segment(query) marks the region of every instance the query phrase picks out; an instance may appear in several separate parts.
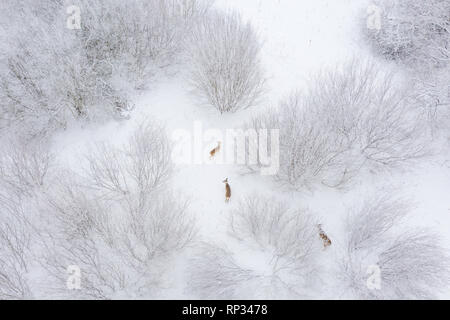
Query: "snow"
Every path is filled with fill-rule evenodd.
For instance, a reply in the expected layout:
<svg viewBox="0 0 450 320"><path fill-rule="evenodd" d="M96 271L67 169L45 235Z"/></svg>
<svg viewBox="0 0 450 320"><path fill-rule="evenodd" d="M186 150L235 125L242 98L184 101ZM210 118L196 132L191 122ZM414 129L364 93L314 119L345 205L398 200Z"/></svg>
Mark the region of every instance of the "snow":
<svg viewBox="0 0 450 320"><path fill-rule="evenodd" d="M150 89L133 98L137 108L132 112L130 121L110 122L100 126L85 126L75 125L56 135L54 139L54 151L65 164L75 168L79 158L94 141L105 141L119 143L124 140L140 120L146 117L154 118L164 123L170 137L175 130L183 129L193 132L194 122L200 122L204 129L218 129L223 131L240 125L260 108L271 106L293 89L302 89L307 82L309 76L327 66L346 61L354 56L373 58L365 46L358 41L358 25L361 13L369 1L357 0L245 0L219 0L216 5L223 8L237 10L256 27L264 42L263 63L269 78L269 88L261 106L231 114L221 115L213 109L197 105L190 93L185 76L181 73L154 84ZM196 215L199 232L199 241L221 244L232 250L241 265L265 275L268 256L243 246L231 238L227 232L229 216L240 196L255 194L274 196L293 206L306 207L316 214L334 244L322 253L321 263L325 269L332 270L336 267L332 265L343 238L342 222L346 214L345 209L376 189L390 187L416 203L412 224L436 228L444 238L446 246L450 248L450 168L447 154L438 155L440 160L426 161L419 167L408 172L364 176L347 190L337 190L326 188L318 188L312 191L291 191L281 187L270 178L258 174L242 175L237 165L216 164L217 160L207 160L201 164L185 164L177 166L172 182L177 195L189 199L191 211ZM166 285L158 294L158 298L166 299L193 298L185 287L184 271L193 252L189 251L176 258L165 277ZM336 287L334 277L330 275L316 298L339 298L342 292ZM225 186L221 181L228 178L232 191L231 203L224 202ZM216 139L203 140L203 149L215 146ZM441 297L450 299L450 291Z"/></svg>

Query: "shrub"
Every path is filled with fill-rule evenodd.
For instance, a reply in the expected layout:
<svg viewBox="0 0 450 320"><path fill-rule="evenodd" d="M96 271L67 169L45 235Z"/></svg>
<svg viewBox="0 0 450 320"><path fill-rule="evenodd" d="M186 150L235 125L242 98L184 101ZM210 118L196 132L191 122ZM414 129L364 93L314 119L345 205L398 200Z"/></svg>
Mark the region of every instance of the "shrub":
<svg viewBox="0 0 450 320"><path fill-rule="evenodd" d="M171 0L167 1L157 0L146 1L136 0L127 2L119 1L101 1L95 4L84 0L79 0L80 7L83 12L83 22L80 37L89 61L94 62L98 65L100 71L122 73L133 83L135 88L144 88L146 82L160 70L176 63L189 30L207 13L212 2L208 0Z"/></svg>
<svg viewBox="0 0 450 320"><path fill-rule="evenodd" d="M280 128L280 170L277 177L281 182L296 188L313 185L318 182L331 187L345 186L362 169L379 170L405 164L426 155L426 131L421 129L421 114L409 108L409 94L394 84L392 75L378 71L376 65L369 63L354 62L323 73L312 80L306 93L302 94L296 92L281 102L278 108L254 118L247 127Z"/></svg>
<svg viewBox="0 0 450 320"><path fill-rule="evenodd" d="M27 218L27 213L19 198L0 189L0 262L1 266L0 273L0 299L28 299L32 298L32 294L27 277L31 262L31 255L30 251L31 241L31 230L29 221Z"/></svg>
<svg viewBox="0 0 450 320"><path fill-rule="evenodd" d="M413 95L416 99L415 103L419 111L423 111L428 123L435 134L436 128L442 128L446 130L448 121L450 106L448 80L450 56L450 5L448 1L442 0L423 1L411 0L400 1L390 0L375 2L380 14L380 29L374 28L365 28L365 33L370 43L374 49L388 59L396 61L407 71L405 79L411 86L413 90Z"/></svg>
<svg viewBox="0 0 450 320"><path fill-rule="evenodd" d="M73 173L62 175L59 183L54 185L54 191L49 196L46 211L50 213L47 234L50 251L45 260L44 266L57 281L55 287L60 294L67 293L65 286L67 276L66 268L71 265L78 265L83 273L82 290L73 293L82 297L101 299L117 297L126 290L131 290L141 296L149 296L157 289L160 275L163 271L164 261L189 244L195 235L195 225L188 212L188 203L174 197L166 185L171 173L170 156L170 147L162 129L146 121L132 134L124 147L116 147L105 144L97 145L87 158L87 166L80 177Z"/></svg>
<svg viewBox="0 0 450 320"><path fill-rule="evenodd" d="M255 266L245 266L245 262L240 259L235 258L233 252L215 245L204 245L200 247L199 251L191 261L189 271L189 287L199 298L238 299L271 299L307 297L312 294L312 285L318 277L319 269L317 261L317 255L320 250L320 240L313 217L308 213L303 211L290 209L274 199L266 199L260 195L242 199L230 217L230 235L239 241L239 245L244 246L239 250L249 257L257 257L261 265Z"/></svg>
<svg viewBox="0 0 450 320"><path fill-rule="evenodd" d="M419 228L404 231L399 227L409 208L401 201L386 195L377 196L366 199L362 206L354 209L346 221L346 232L348 236L346 243L346 250L341 265L341 277L347 289L353 294L353 298L364 299L426 299L435 298L440 290L445 290L449 282L450 261L444 248L440 246L438 237L430 230ZM370 288L367 283L369 276L369 266L376 266L379 271L380 280L378 288Z"/></svg>
<svg viewBox="0 0 450 320"><path fill-rule="evenodd" d="M401 1L390 0L386 1L376 1L375 4L380 8L381 16L380 30L375 28L371 29L365 29L369 39L373 44L376 50L388 58L402 62L410 67L414 65L418 66L437 67L445 66L449 63L450 55L449 47L450 35L450 5L448 1L444 0L421 1L415 0L409 0Z"/></svg>
<svg viewBox="0 0 450 320"><path fill-rule="evenodd" d="M4 52L4 58L0 60L0 128L11 127L21 131L28 137L33 137L51 132L66 125L72 119L98 120L127 117L133 106L126 92L136 88L142 88L158 70L171 66L176 62L188 30L204 15L209 7L209 2L194 0L149 1L137 0L127 2L115 0L94 2L79 0L72 2L81 9L81 30L70 30L66 28L66 6L59 0L32 1L25 0L18 3L6 2L2 15L8 16L1 25L5 31L4 38L11 48Z"/></svg>
<svg viewBox="0 0 450 320"><path fill-rule="evenodd" d="M285 258L289 261L290 268L301 270L305 264L306 267L309 258L313 257L314 252L317 248L318 238L313 217L309 214L300 210L291 210L285 205L272 198L267 199L261 196L252 196L241 200L231 216L230 226L232 236L244 241L254 241L264 250L268 250L275 256L277 260ZM281 270L284 267L279 266Z"/></svg>
<svg viewBox="0 0 450 320"><path fill-rule="evenodd" d="M2 154L0 157L0 185L10 192L20 196L31 196L35 190L44 186L49 178L49 171L54 163L54 157L46 145L45 141L36 141L33 143L26 143L18 139L14 139L6 143L3 147Z"/></svg>
<svg viewBox="0 0 450 320"><path fill-rule="evenodd" d="M448 124L450 120L450 65L446 68L442 68L431 73L427 72L421 73L422 72L412 74L412 80L414 97L416 100L418 108L424 115L433 129L433 133L435 133L437 129L444 129L444 134L448 132Z"/></svg>
<svg viewBox="0 0 450 320"><path fill-rule="evenodd" d="M201 103L207 104L212 106L222 113L227 112L234 112L240 109L249 107L255 104L263 91L264 81L259 55L261 49L261 45L255 32L250 24L243 22L239 14L233 12L225 14L218 12L210 12L194 29L191 42L188 46L188 53L191 58L190 79L194 92L199 98Z"/></svg>
<svg viewBox="0 0 450 320"><path fill-rule="evenodd" d="M221 247L209 244L203 244L197 251L194 257L190 261L188 286L189 290L201 299L238 299L245 295L246 287L258 278L257 274L251 270L243 268L234 260L232 252Z"/></svg>
<svg viewBox="0 0 450 320"><path fill-rule="evenodd" d="M144 121L137 128L130 137L127 143L121 147L117 147L111 144L105 143L97 144L90 154L86 157L88 165L86 169L87 180L86 184L102 192L106 192L120 196L134 193L137 194L148 194L153 190L164 185L170 177L172 172L171 151L170 143L163 128L155 123L150 121Z"/></svg>

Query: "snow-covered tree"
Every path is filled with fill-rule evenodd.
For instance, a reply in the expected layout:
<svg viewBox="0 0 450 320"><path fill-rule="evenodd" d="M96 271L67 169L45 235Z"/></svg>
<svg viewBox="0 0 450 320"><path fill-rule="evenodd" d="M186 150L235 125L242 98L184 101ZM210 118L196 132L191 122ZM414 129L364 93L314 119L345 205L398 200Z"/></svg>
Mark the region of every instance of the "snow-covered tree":
<svg viewBox="0 0 450 320"><path fill-rule="evenodd" d="M189 244L195 235L195 223L188 211L188 202L174 196L166 185L171 173L170 157L170 147L162 129L153 123L145 122L130 136L127 144L121 147L104 144L99 145L88 154L86 167L79 177L74 171L59 175L60 179L53 187L53 192L48 194L45 219L49 222L45 232L47 251L44 266L56 283L49 287L61 294L73 294L78 297L105 299L116 297L131 289L135 294L150 296L157 288L160 276L164 269L164 261ZM82 288L78 291L70 292L66 291L67 267L72 265L78 266L83 274Z"/></svg>
<svg viewBox="0 0 450 320"><path fill-rule="evenodd" d="M380 29L376 28L366 28L366 33L376 49L388 58L401 61L407 64L415 64L439 67L446 66L450 61L450 3L446 0L432 0L428 1L412 0L381 0L374 3L380 8Z"/></svg>
<svg viewBox="0 0 450 320"><path fill-rule="evenodd" d="M261 277L253 270L240 266L234 257L232 252L220 246L205 243L198 248L189 263L189 278L187 283L188 287L187 289L200 299L235 299L250 298L254 297L255 292L251 292L251 288L249 291L249 286L253 286L255 282L260 284Z"/></svg>
<svg viewBox="0 0 450 320"><path fill-rule="evenodd" d="M312 293L315 281L319 279L320 267L318 263L318 254L321 250L321 245L314 217L305 210L298 210L290 208L275 199L261 196L250 196L240 200L237 206L230 217L230 235L234 238L245 248L246 256L258 259L260 266L249 266L234 257L233 251L217 245L202 245L191 261L189 271L189 286L194 293L201 298L236 299L271 299L309 297Z"/></svg>
<svg viewBox="0 0 450 320"><path fill-rule="evenodd" d="M239 14L235 12L224 13L217 11L212 11L198 24L194 27L187 51L190 58L189 66L190 80L194 92L199 99L201 103L212 106L222 113L231 112L254 105L263 92L265 82L260 59L261 44L255 31L249 22L244 22Z"/></svg>
<svg viewBox="0 0 450 320"><path fill-rule="evenodd" d="M441 246L439 237L432 231L424 228L415 228L409 229L404 226L404 217L408 214L409 208L403 201L384 194L378 194L367 199L359 206L352 209L346 221L346 227L345 231L347 235L345 250L341 265L339 278L343 281L344 289L348 290L351 298L362 299L425 299L436 298L439 292L445 291L450 283L450 261L445 249Z"/></svg>
<svg viewBox="0 0 450 320"><path fill-rule="evenodd" d="M311 80L307 89L304 93L296 92L280 102L279 107L255 117L247 126L254 129L265 128L273 128L280 129L280 170L277 177L281 182L297 188L320 183L328 186L337 187L343 186L348 182L362 169L380 170L394 167L409 162L426 154L426 131L421 129L421 114L409 106L410 101L408 93L394 82L393 75L380 71L376 64L354 61L322 73Z"/></svg>
<svg viewBox="0 0 450 320"><path fill-rule="evenodd" d="M0 189L0 291L0 299L29 299L33 297L31 289L29 285L28 273L32 261L31 256L31 229L30 224L25 207L19 197Z"/></svg>
<svg viewBox="0 0 450 320"><path fill-rule="evenodd" d="M35 141L32 143L28 143L19 139L14 139L5 142L1 150L0 161L0 186L6 190L19 196L30 196L40 188L44 187L47 183L49 172L54 164L54 156L50 151L46 141Z"/></svg>
<svg viewBox="0 0 450 320"><path fill-rule="evenodd" d="M405 76L407 82L413 86L417 108L425 113L432 129L439 127L447 131L450 111L450 89L449 85L450 51L450 2L446 0L432 0L428 1L412 0L379 0L374 2L378 9L370 14L379 14L379 28L375 25L369 29L364 26L364 32L373 48L388 59L398 62L407 72Z"/></svg>
<svg viewBox="0 0 450 320"><path fill-rule="evenodd" d="M210 1L196 0L174 0L96 1L76 0L70 4L80 9L80 29L71 29L66 26L68 17L66 3L56 0L32 1L28 0L14 1L8 0L2 3L1 36L5 44L0 61L0 128L14 128L23 132L27 137L35 137L65 126L72 119L84 119L97 120L126 117L133 105L129 98L129 92L134 89L143 88L157 72L176 63L192 26L204 16L210 5Z"/></svg>

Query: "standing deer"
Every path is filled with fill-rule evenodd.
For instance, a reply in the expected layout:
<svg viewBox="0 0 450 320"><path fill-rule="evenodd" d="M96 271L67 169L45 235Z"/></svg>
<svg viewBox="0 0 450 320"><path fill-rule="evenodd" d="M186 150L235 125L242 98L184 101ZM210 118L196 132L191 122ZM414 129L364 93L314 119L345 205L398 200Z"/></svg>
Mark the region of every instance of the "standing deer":
<svg viewBox="0 0 450 320"><path fill-rule="evenodd" d="M212 159L220 150L221 143L220 141L216 142L218 143L217 147L216 147L210 151L210 159Z"/></svg>
<svg viewBox="0 0 450 320"><path fill-rule="evenodd" d="M331 241L323 230L321 226L323 225L319 224L317 226L319 230L319 235L323 242L324 248L325 249L333 243Z"/></svg>
<svg viewBox="0 0 450 320"><path fill-rule="evenodd" d="M228 202L230 200L231 194L231 189L228 183L228 178L227 178L222 182L225 183L225 202Z"/></svg>

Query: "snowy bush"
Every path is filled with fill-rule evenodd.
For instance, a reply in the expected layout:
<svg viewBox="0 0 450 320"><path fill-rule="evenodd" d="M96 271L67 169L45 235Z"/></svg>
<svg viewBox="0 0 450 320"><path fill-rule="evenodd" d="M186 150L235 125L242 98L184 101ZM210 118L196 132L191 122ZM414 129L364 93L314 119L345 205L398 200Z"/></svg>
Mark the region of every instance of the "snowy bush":
<svg viewBox="0 0 450 320"><path fill-rule="evenodd" d="M258 275L252 270L246 269L240 266L233 257L232 252L221 247L209 244L204 244L190 261L188 286L189 290L201 299L242 299L244 294L249 294L244 292L253 281L258 280Z"/></svg>
<svg viewBox="0 0 450 320"><path fill-rule="evenodd" d="M296 270L302 272L303 267L308 266L308 259L312 258L317 248L318 238L314 219L309 213L298 210L292 210L282 203L272 198L266 198L259 196L252 196L241 200L231 216L230 226L232 236L244 241L254 241L264 250L270 250L275 258L274 264L278 264L279 260L288 259L287 263L292 270ZM281 265L278 268L283 269ZM276 266L273 270L277 270Z"/></svg>
<svg viewBox="0 0 450 320"><path fill-rule="evenodd" d="M10 49L4 48L0 62L0 127L11 127L18 130L25 130L25 135L33 137L64 127L70 119L85 119L124 118L133 107L127 93L134 88L142 88L158 70L173 65L188 31L206 12L210 3L195 0L149 1L94 1L78 0L71 3L81 9L81 30L66 28L67 8L61 1L53 0L36 1L24 0L19 2L5 1L1 15L6 16L1 26L6 31L2 35Z"/></svg>
<svg viewBox="0 0 450 320"><path fill-rule="evenodd" d="M108 79L97 74L94 64L88 62L81 43L77 40L76 31L71 33L64 25L65 20L57 17L66 17L65 8L62 4L56 1L47 0L42 2L23 1L16 5L11 5L10 10L3 13L15 17L15 22L3 26L11 35L6 38L10 47L1 62L2 74L0 81L1 109L2 118L1 126L23 131L26 136L32 136L41 135L64 126L70 118L94 118L100 115L104 116L115 112L115 102L120 100Z"/></svg>
<svg viewBox="0 0 450 320"><path fill-rule="evenodd" d="M0 186L14 193L18 196L31 195L36 188L43 187L48 177L48 173L54 162L53 156L48 149L44 141L35 141L32 143L27 143L16 139L4 144L0 158Z"/></svg>
<svg viewBox="0 0 450 320"><path fill-rule="evenodd" d="M412 0L397 1L393 0L375 1L379 9L380 17L380 28L363 28L370 42L375 49L387 58L401 63L408 72L405 77L410 85L412 84L417 105L426 116L432 129L440 126L446 130L450 112L449 75L450 61L450 3L445 0L422 1Z"/></svg>
<svg viewBox="0 0 450 320"><path fill-rule="evenodd" d="M355 167L346 168L343 155L349 150L345 136L336 134L327 127L319 114L313 111L308 111L300 94L295 93L279 103L279 109L274 109L267 113L261 114L253 118L248 126L255 128L280 129L280 136L279 140L280 150L279 154L280 168L275 178L282 183L295 188L309 187L318 181L331 186L338 186L344 183L354 175ZM258 162L258 166L263 165Z"/></svg>
<svg viewBox="0 0 450 320"><path fill-rule="evenodd" d="M191 42L188 46L188 53L191 59L190 64L190 79L194 92L202 103L212 106L222 113L231 112L254 105L262 93L264 85L264 78L259 56L261 46L258 37L250 24L243 22L239 14L232 12L226 14L215 11L207 15L194 29Z"/></svg>
<svg viewBox="0 0 450 320"><path fill-rule="evenodd" d="M137 295L149 296L156 289L163 269L163 260L188 245L195 235L195 225L187 210L189 204L181 199L176 199L165 186L171 172L169 144L161 128L152 123L145 122L131 135L127 144L123 147L116 147L105 144L98 145L87 157L87 167L79 178L74 172L62 177L49 196L47 208L49 223L47 234L50 251L46 259L45 266L49 273L59 281L60 294L65 293L66 268L71 265L79 266L83 275L82 290L74 293L83 297L101 299L118 297L127 290L132 290Z"/></svg>
<svg viewBox="0 0 450 320"><path fill-rule="evenodd" d="M441 128L448 131L450 118L450 63L446 68L442 68L430 73L431 72L424 72L412 73L413 92L413 96L416 100L418 110L422 111L431 126L432 129Z"/></svg>
<svg viewBox="0 0 450 320"><path fill-rule="evenodd" d="M30 225L27 217L27 213L21 203L21 199L0 189L0 266L0 299L30 299L32 296L27 277L31 260L30 248L31 242Z"/></svg>
<svg viewBox="0 0 450 320"><path fill-rule="evenodd" d="M108 72L123 72L137 89L145 87L145 83L159 70L174 64L185 40L188 32L206 13L211 5L211 1L205 0L172 0L166 1L156 0L146 1L140 0L128 1L100 1L94 4L84 0L79 0L79 5L83 13L83 23L80 37L84 44L88 60L98 64L99 71Z"/></svg>
<svg viewBox="0 0 450 320"><path fill-rule="evenodd" d="M438 237L430 230L419 228L404 231L400 226L404 222L403 218L408 212L408 207L401 201L386 195L377 195L365 200L361 206L353 209L346 222L346 229L347 237L344 257L342 261L340 278L344 281L346 287L351 293L353 298L362 299L426 299L435 298L439 291L445 290L449 283L450 261L445 249L440 246ZM378 287L369 285L369 277L379 276ZM375 266L379 273L375 273L371 266Z"/></svg>
<svg viewBox="0 0 450 320"><path fill-rule="evenodd" d="M155 123L150 121L144 121L137 128L123 147L116 147L110 144L104 143L97 144L96 146L87 157L88 163L87 173L88 179L86 184L101 191L121 196L133 193L140 194L147 194L161 186L170 178L172 172L171 151L170 143L163 128Z"/></svg>
<svg viewBox="0 0 450 320"><path fill-rule="evenodd" d="M398 60L409 66L414 65L440 67L448 65L450 58L450 3L446 0L432 0L428 1L412 0L405 0L401 1L393 0L385 0L381 1L375 1L375 5L380 8L380 29L376 28L366 28L366 33L376 49L389 59Z"/></svg>
<svg viewBox="0 0 450 320"><path fill-rule="evenodd" d="M296 188L313 185L318 182L331 187L343 186L353 178L363 168L375 170L394 167L426 155L426 132L421 129L421 115L410 108L408 93L396 85L392 75L380 72L375 64L354 61L330 71L324 72L311 81L307 91L303 94L296 92L281 102L278 108L254 118L247 126L251 128L280 128L280 169L277 177L280 181Z"/></svg>
<svg viewBox="0 0 450 320"><path fill-rule="evenodd" d="M230 235L236 239L246 249L242 249L250 259L258 258L263 267L247 266L240 259L236 259L230 250L210 245L202 246L191 262L189 285L193 292L201 298L213 297L220 299L274 299L298 297L308 297L312 292L312 285L318 277L319 269L317 262L317 255L321 249L320 240L314 219L309 213L298 210L290 209L274 199L266 199L259 195L242 199L230 217Z"/></svg>
<svg viewBox="0 0 450 320"><path fill-rule="evenodd" d="M37 141L30 143L16 139L11 140L3 139L0 160L0 289L0 299L29 299L34 297L31 282L35 280L30 276L36 264L37 252L41 252L43 248L39 246L39 231L40 223L38 207L39 199L47 191L52 182L52 171L54 163L53 155L49 152L46 141Z"/></svg>
<svg viewBox="0 0 450 320"><path fill-rule="evenodd" d="M167 258L173 257L175 253L189 244L195 233L194 221L187 215L187 205L171 196L156 194L148 195L148 203L143 208L130 208L129 199L105 199L93 198L89 193L89 189L78 186L68 186L67 182L50 201L50 205L47 210L55 221L48 233L47 245L50 250L45 256L45 267L49 273L57 282L49 288L56 289L59 294L73 294L79 297L99 299L111 299L127 292L139 296L149 296L159 289L161 275L167 267ZM67 274L66 269L73 265L78 266L82 274L81 291L67 292L66 287Z"/></svg>

